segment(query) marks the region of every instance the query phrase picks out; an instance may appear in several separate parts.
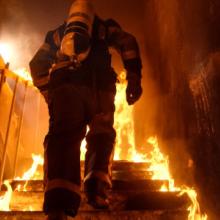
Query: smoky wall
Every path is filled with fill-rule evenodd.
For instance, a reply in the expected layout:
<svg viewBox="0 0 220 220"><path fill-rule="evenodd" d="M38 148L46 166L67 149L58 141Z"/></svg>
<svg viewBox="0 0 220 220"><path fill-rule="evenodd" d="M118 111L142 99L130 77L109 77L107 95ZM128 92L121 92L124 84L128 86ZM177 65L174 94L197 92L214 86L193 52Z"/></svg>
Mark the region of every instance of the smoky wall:
<svg viewBox="0 0 220 220"><path fill-rule="evenodd" d="M220 106L219 99L219 87L220 83L219 74L219 67L220 58L219 54L220 42L219 21L220 23L219 2L208 0L201 1L197 0L162 0L158 1L154 0L148 0L145 5L146 10L145 15L145 25L146 47L147 55L151 68L151 77L154 81L158 92L158 103L156 124L157 124L160 140L164 150L169 154L171 161L171 169L174 175L181 183L186 182L194 184L199 191L200 199L203 205L209 212L210 219L217 219L219 209L218 204L220 192L219 187L220 164L219 159L220 153L219 130L220 132L219 115Z"/></svg>

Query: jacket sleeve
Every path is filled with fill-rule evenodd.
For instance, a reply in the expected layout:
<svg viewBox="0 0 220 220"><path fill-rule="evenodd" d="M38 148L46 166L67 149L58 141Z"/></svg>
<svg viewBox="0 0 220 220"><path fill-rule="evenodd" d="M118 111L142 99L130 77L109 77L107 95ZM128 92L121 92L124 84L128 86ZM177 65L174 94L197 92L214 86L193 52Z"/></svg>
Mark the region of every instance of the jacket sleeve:
<svg viewBox="0 0 220 220"><path fill-rule="evenodd" d="M138 44L134 36L122 30L118 23L111 19L110 19L106 21L107 31L107 37L110 48L111 47L115 48L121 56L124 66L127 72L127 77L128 79L130 73L134 74L140 79L141 79L141 75L142 63L140 55L139 48Z"/></svg>
<svg viewBox="0 0 220 220"><path fill-rule="evenodd" d="M34 85L41 91L47 90L48 89L49 75L49 71L53 63L55 62L56 58L56 54L58 50L58 31L56 30L54 31L49 31L46 36L43 44L36 53L32 59L29 64L31 73L33 80Z"/></svg>

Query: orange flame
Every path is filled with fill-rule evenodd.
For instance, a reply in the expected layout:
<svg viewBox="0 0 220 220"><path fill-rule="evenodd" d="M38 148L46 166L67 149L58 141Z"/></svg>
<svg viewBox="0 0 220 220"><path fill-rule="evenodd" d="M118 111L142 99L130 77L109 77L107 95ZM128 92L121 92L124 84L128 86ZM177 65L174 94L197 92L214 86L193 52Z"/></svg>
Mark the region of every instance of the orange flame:
<svg viewBox="0 0 220 220"><path fill-rule="evenodd" d="M148 138L147 142L154 148L149 154L140 154L136 151L135 146L134 132L133 117L133 108L127 105L125 97L126 85L125 72L122 72L119 76L119 80L122 84L117 85L117 92L115 100L116 109L115 118L115 127L117 135L116 142L116 146L114 159L117 160L123 159L121 153L123 147L128 147L129 149L127 153L126 159L135 162L147 162L151 164L148 170L152 173L152 179L157 180L167 180L169 184L167 185L163 185L160 190L163 191L174 191L181 192L180 195L186 193L189 197L192 203L188 210L189 212L188 220L207 220L207 215L202 215L200 209L199 203L198 203L195 190L188 187L179 187L175 186L175 182L169 170L169 160L168 156L164 156L160 150L157 138L153 137ZM127 138L127 146L122 146L122 140L125 135Z"/></svg>
<svg viewBox="0 0 220 220"><path fill-rule="evenodd" d="M119 74L118 78L120 83L118 84L117 85L117 92L115 98L115 105L116 109L115 114L114 127L116 131L117 136L116 137L116 142L114 156L114 160L125 160L137 162L145 161L145 156L137 153L135 147L135 141L133 117L133 107L128 105L126 101L126 87L127 83L126 78L126 74L124 71ZM127 152L122 152L122 149L128 149Z"/></svg>
<svg viewBox="0 0 220 220"><path fill-rule="evenodd" d="M171 175L169 171L169 159L162 154L159 148L157 139L156 137L152 137L148 139L148 143L150 143L153 147L153 151L149 154L151 154L151 160L150 158L151 164L149 170L153 172L152 180L153 179L168 180L169 182L169 186L163 185L161 189L161 191L175 191L180 192L179 194L180 196L186 193L190 199L191 200L191 204L187 211L189 211L188 220L206 220L209 218L208 217L205 213L204 215L201 213L200 206L197 200L197 194L195 190L186 186L177 187L175 186L175 182Z"/></svg>
<svg viewBox="0 0 220 220"><path fill-rule="evenodd" d="M171 176L170 172L169 171L169 162L168 157L163 155L160 150L159 148L158 141L156 137L152 137L148 138L147 142L153 146L153 150L150 152L150 156L148 160L148 161L151 164L148 170L153 173L152 178L154 180L168 180L169 184L168 186L164 185L162 186L161 191L178 191L179 189L174 186L174 180Z"/></svg>
<svg viewBox="0 0 220 220"><path fill-rule="evenodd" d="M28 183L29 180L33 180L42 179L42 173L37 172L37 169L39 165L43 166L44 160L42 156L41 155L37 155L33 154L32 155L33 162L32 165L30 169L24 173L22 177L16 177L15 180L26 180L26 182L24 186L18 185L16 189L14 190L17 191L27 191L26 187Z"/></svg>
<svg viewBox="0 0 220 220"><path fill-rule="evenodd" d="M4 195L0 197L0 211L10 211L10 204L12 193L12 189L9 181L7 179L5 182L4 180L4 184L7 188L7 190Z"/></svg>
<svg viewBox="0 0 220 220"><path fill-rule="evenodd" d="M20 177L14 178L17 180L34 180L39 179L39 173L36 172L37 169L40 164L42 166L44 162L43 157L41 155L37 155L33 154L32 155L33 162L31 168L27 171L26 171L20 179Z"/></svg>
<svg viewBox="0 0 220 220"><path fill-rule="evenodd" d="M10 59L12 54L12 49L10 44L8 43L0 43L0 57L1 55L3 59L7 62L9 62Z"/></svg>
<svg viewBox="0 0 220 220"><path fill-rule="evenodd" d="M86 144L86 139L85 137L81 143L80 150L80 160L83 161L85 160L85 155L87 150L86 147L87 142ZM88 133L89 129L89 127L87 127L87 129L86 133Z"/></svg>
<svg viewBox="0 0 220 220"><path fill-rule="evenodd" d="M171 175L169 171L169 160L168 156L164 156L160 150L156 136L148 138L147 142L154 147L148 156L148 154L140 154L136 151L135 146L134 130L133 117L133 107L127 105L125 97L126 85L125 72L122 72L119 77L121 84L117 84L117 94L115 98L116 111L115 114L115 122L114 126L117 134L115 152L114 159L119 160L124 159L135 162L147 162L151 164L148 170L152 173L152 179L168 180L169 185L164 185L161 189L161 191L179 191L181 195L187 193L192 203L192 204L189 208L189 213L188 220L207 220L207 215L202 215L200 209L197 199L196 191L188 187L176 187L174 180ZM26 172L24 174L22 178L16 178L19 180L25 180L36 179L36 172L38 165L43 165L43 158L38 155L32 155L33 161L32 167ZM0 208L2 207L1 202L4 200L9 201L7 206L2 208L5 210L9 210L9 206L10 200L8 199L12 192L11 188L7 184L8 191L0 201ZM81 159L84 159L86 150L86 142L84 138L81 145ZM27 80L31 80L29 76L25 76L21 75L21 77ZM122 152L122 147L129 150L124 154ZM125 142L127 146L121 146L125 144ZM30 206L29 210L32 210Z"/></svg>
<svg viewBox="0 0 220 220"><path fill-rule="evenodd" d="M26 181L24 185L23 186L19 185L17 187L15 190L16 191L27 191L27 187L26 189L29 180L33 180L42 179L42 171L40 174L37 170L38 166L43 166L44 160L42 156L41 155L37 155L33 154L32 155L33 162L31 168L27 171L26 171L20 179L20 177L14 178L17 180L24 180ZM32 205L27 206L29 207L25 207L24 206L23 211L33 211L33 209Z"/></svg>
<svg viewBox="0 0 220 220"><path fill-rule="evenodd" d="M31 85L33 81L31 75L27 69L25 68L19 68L21 69L17 69L13 71L16 75L17 75L22 79L31 83Z"/></svg>
<svg viewBox="0 0 220 220"><path fill-rule="evenodd" d="M26 68L22 68L14 70L12 72L7 69L5 62L9 62L9 60L11 56L11 54L13 54L11 49L10 44L6 44L6 43L4 44L0 44L0 69L3 69L1 68L8 70L5 72L10 72L10 74L19 76L22 80L30 82L32 85L32 80L33 82L31 75L27 69Z"/></svg>

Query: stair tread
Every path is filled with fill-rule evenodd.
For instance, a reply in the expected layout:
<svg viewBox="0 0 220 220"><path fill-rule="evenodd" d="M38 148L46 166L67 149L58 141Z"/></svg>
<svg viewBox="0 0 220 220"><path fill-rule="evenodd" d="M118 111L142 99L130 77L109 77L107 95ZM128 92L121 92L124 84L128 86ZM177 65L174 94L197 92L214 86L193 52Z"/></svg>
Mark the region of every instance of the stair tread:
<svg viewBox="0 0 220 220"><path fill-rule="evenodd" d="M168 187L168 181L166 180L160 180L144 179L146 178L141 179L137 178L127 179L125 177L123 178L113 179L112 182L113 190L132 190L141 189L151 191L155 191L160 189L163 185L167 185ZM19 185L23 186L26 185L26 190L29 191L43 191L43 181L41 180L33 180L29 181L21 180L15 180L11 182L12 189L15 190L18 186Z"/></svg>
<svg viewBox="0 0 220 220"><path fill-rule="evenodd" d="M145 219L152 220L187 220L187 218L188 212L186 211L181 210L171 211L160 211L162 210L154 211L102 211L98 210L100 211L79 211L78 215L74 218L74 220L101 220L99 219L106 220L147 220ZM16 220L45 220L45 216L43 212L27 212L15 211L17 212L11 211L13 212L0 212L0 219L7 220L14 220L16 216ZM73 218L68 218L68 220L72 220Z"/></svg>
<svg viewBox="0 0 220 220"><path fill-rule="evenodd" d="M190 203L187 195L178 196L179 192L162 192L154 191L150 192L144 191L109 191L110 209L111 211L128 210L174 210L181 209L186 210ZM13 192L11 201L10 205L10 209L14 211L25 210L33 210L40 211L42 210L43 196L43 192ZM85 195L86 194L82 193L82 199L81 203L80 210L85 211L90 211L92 208L87 204Z"/></svg>

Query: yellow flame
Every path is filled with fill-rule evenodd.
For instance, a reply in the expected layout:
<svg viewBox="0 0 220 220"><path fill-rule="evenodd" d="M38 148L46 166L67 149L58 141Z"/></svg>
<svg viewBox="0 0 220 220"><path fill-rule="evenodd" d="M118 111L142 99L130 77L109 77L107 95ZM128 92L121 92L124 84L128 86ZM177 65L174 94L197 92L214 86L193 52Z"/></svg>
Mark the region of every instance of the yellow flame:
<svg viewBox="0 0 220 220"><path fill-rule="evenodd" d="M189 197L192 203L190 207L188 209L189 213L188 218L188 220L207 220L208 218L209 217L205 214L201 214L200 206L197 200L197 194L195 190L191 188L187 187L181 187L181 191L180 195L182 195L186 193Z"/></svg>
<svg viewBox="0 0 220 220"><path fill-rule="evenodd" d="M80 160L83 161L85 160L85 156L87 149L86 150L87 141L86 143L86 139L85 137L81 143L80 150ZM88 133L89 129L89 127L87 127L87 129L86 133Z"/></svg>
<svg viewBox="0 0 220 220"><path fill-rule="evenodd" d="M116 142L114 156L114 160L127 160L137 162L144 162L146 158L145 159L145 155L137 153L135 147L134 131L133 116L133 107L128 105L126 101L126 84L127 86L126 75L124 71L119 74L119 78L120 84L117 84L117 92L115 98L115 105L116 109L114 119L115 117L114 127L116 131L117 136L116 137ZM86 151L86 140L84 139L81 144L81 160L84 160ZM128 149L127 152L122 152L122 149ZM87 127L87 131L88 133L88 129Z"/></svg>
<svg viewBox="0 0 220 220"><path fill-rule="evenodd" d="M158 141L156 137L151 137L149 138L148 138L147 142L153 146L153 150L150 153L150 157L148 158L148 162L150 162L150 166L148 170L149 171L153 174L152 177L152 179L156 180L168 180L169 184L167 187L167 185L163 185L161 189L161 191L179 191L179 188L176 188L174 185L174 180L171 176L170 172L169 171L169 160L167 156L164 156L160 150L158 143Z"/></svg>
<svg viewBox="0 0 220 220"><path fill-rule="evenodd" d="M117 160L126 159L135 162L146 162L150 163L150 167L148 169L149 172L152 173L152 179L157 180L164 180L168 181L168 184L164 184L159 191L175 191L183 193L181 194L187 193L192 203L189 209L189 213L188 220L207 220L207 215L202 215L200 209L197 199L195 190L188 187L179 187L175 186L175 182L169 170L169 160L168 156L164 156L159 147L157 137L152 137L148 138L147 143L151 145L154 149L148 154L139 154L136 150L135 146L133 116L133 107L128 106L125 98L126 86L126 75L123 71L119 76L120 84L117 85L117 92L115 100L116 109L115 116L115 122L114 126L116 130L117 135L116 139L116 143L114 159ZM122 153L122 148L129 149L124 156Z"/></svg>
<svg viewBox="0 0 220 220"><path fill-rule="evenodd" d="M5 62L9 62L11 58L12 52L12 48L10 44L8 43L0 43L0 54L3 58Z"/></svg>
<svg viewBox="0 0 220 220"><path fill-rule="evenodd" d="M24 80L30 82L31 84L33 80L32 79L31 75L27 69L25 68L19 68L21 69L17 69L13 71L14 73Z"/></svg>
<svg viewBox="0 0 220 220"><path fill-rule="evenodd" d="M86 139L84 138L81 144L80 151L80 160L83 161L85 160L85 156L87 149L86 151L86 146L87 142L86 144Z"/></svg>
<svg viewBox="0 0 220 220"><path fill-rule="evenodd" d="M188 187L176 187L175 182L171 175L169 171L169 160L168 156L164 156L160 150L157 138L153 137L148 138L147 143L151 145L154 149L148 154L141 154L136 151L135 146L135 140L133 118L133 107L127 105L125 96L126 92L126 85L125 72L122 72L119 76L121 84L117 84L117 93L115 99L116 110L115 115L115 122L114 126L117 134L115 151L114 160L120 160L125 159L129 161L138 162L147 162L151 164L148 171L152 173L152 179L163 180L167 180L169 185L164 184L160 190L163 191L179 191L181 196L186 193L189 197L192 203L189 209L189 213L188 220L206 220L208 219L207 215L202 215L201 213L199 204L197 200L197 195L195 190ZM42 156L32 154L33 162L32 167L26 172L24 174L22 178L15 178L18 180L25 180L36 179L36 172L38 165L43 165L43 160ZM12 192L11 187L7 184L8 192L5 193L4 197L0 198L0 207L4 210L9 210L10 196ZM84 138L81 145L81 159L84 159L86 150L86 142ZM27 80L32 80L27 76L22 75L24 71L22 70L21 76ZM3 200L8 202L5 208L1 205ZM127 149L127 152L123 152L122 148ZM28 210L32 210L32 208L28 206ZM21 191L21 186L17 188Z"/></svg>
<svg viewBox="0 0 220 220"><path fill-rule="evenodd" d="M39 165L41 165L42 166L44 162L43 157L40 155L38 155L32 154L33 163L30 169L23 174L22 178L19 179L22 180L30 180L30 179L35 180L38 178L36 177L37 175L36 171Z"/></svg>
<svg viewBox="0 0 220 220"><path fill-rule="evenodd" d="M164 184L161 188L160 191L166 192L167 191L179 191L180 193L179 195L187 194L191 201L191 204L187 211L189 211L188 220L206 220L209 218L208 217L205 213L204 215L201 213L200 206L197 199L197 194L195 190L186 186L177 187L175 186L175 182L170 173L169 168L169 158L164 156L161 152L159 148L158 142L156 137L150 137L147 142L153 146L153 151L150 153L151 155L150 161L151 163L149 170L153 173L152 178L152 179L167 180L168 180L169 184L168 186Z"/></svg>
<svg viewBox="0 0 220 220"><path fill-rule="evenodd" d="M7 180L3 182L5 183L4 184L7 188L7 190L4 195L0 197L0 211L10 211L10 203L12 195L12 189L9 181Z"/></svg>
<svg viewBox="0 0 220 220"><path fill-rule="evenodd" d="M132 160L137 162L141 160L141 155L137 154L134 146L135 146L134 132L133 113L133 107L128 105L126 101L126 88L127 82L125 78L126 75L125 72L121 72L118 77L120 83L118 84L117 85L117 92L115 98L115 108L116 108L115 112L114 127L116 131L117 136L116 137L116 143L115 147L114 160ZM122 152L122 149L128 149L128 151L126 152Z"/></svg>
<svg viewBox="0 0 220 220"><path fill-rule="evenodd" d="M33 180L42 179L42 172L38 172L37 169L39 165L42 166L43 166L44 162L43 156L39 155L32 154L33 163L32 164L31 168L26 171L23 175L22 177L16 177L15 180L24 180L27 182L23 185L25 186L18 185L15 191L27 191L27 189L26 188L29 180Z"/></svg>

